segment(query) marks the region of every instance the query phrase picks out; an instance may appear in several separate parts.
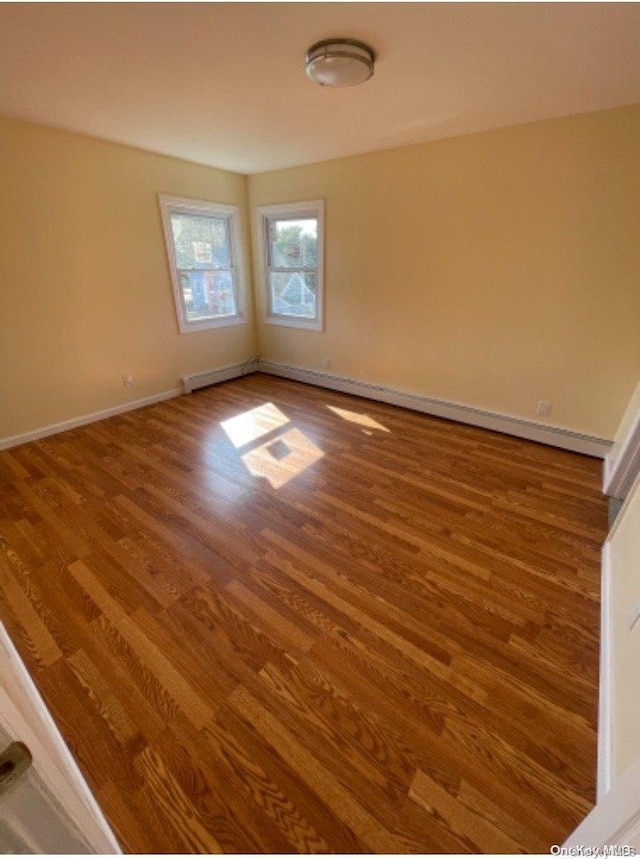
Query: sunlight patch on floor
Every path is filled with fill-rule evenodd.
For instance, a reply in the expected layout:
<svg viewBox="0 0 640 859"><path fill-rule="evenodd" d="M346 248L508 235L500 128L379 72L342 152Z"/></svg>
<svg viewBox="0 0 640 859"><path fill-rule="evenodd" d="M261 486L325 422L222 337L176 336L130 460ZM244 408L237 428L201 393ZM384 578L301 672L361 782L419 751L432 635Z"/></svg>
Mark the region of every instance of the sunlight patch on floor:
<svg viewBox="0 0 640 859"><path fill-rule="evenodd" d="M236 449L241 452L241 460L251 475L266 479L274 489L280 488L324 456L324 452L307 437L303 432L295 427L291 428L290 420L279 408L270 402L246 411L230 419L220 422L222 428ZM271 438L257 446L258 441L270 433Z"/></svg>
<svg viewBox="0 0 640 859"><path fill-rule="evenodd" d="M324 456L323 451L318 447L297 428L293 428L281 434L277 438L251 450L242 455L242 460L248 470L253 476L266 478L274 489L278 489Z"/></svg>
<svg viewBox="0 0 640 859"><path fill-rule="evenodd" d="M363 413L358 413L343 409L333 406L327 405L328 409L346 421L357 424L366 429L375 429L390 433L390 430L369 416ZM372 433L364 431L368 435Z"/></svg>
<svg viewBox="0 0 640 859"><path fill-rule="evenodd" d="M271 402L265 404L244 412L231 419L221 422L221 426L236 448L240 448L251 442L255 441L270 432L288 423L290 419Z"/></svg>

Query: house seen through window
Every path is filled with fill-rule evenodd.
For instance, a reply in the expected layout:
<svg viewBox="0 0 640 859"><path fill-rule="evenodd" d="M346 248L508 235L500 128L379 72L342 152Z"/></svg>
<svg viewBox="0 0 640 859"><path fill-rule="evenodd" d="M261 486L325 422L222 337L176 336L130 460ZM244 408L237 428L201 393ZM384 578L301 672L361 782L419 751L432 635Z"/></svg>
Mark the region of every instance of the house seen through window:
<svg viewBox="0 0 640 859"><path fill-rule="evenodd" d="M195 201L183 200L161 196L161 205L180 330L185 331L243 322L241 307L242 286L235 246L237 239L237 207Z"/></svg>
<svg viewBox="0 0 640 859"><path fill-rule="evenodd" d="M309 203L300 203L260 208L262 227L262 238L265 267L264 276L266 320L277 323L320 329L322 324L322 200Z"/></svg>

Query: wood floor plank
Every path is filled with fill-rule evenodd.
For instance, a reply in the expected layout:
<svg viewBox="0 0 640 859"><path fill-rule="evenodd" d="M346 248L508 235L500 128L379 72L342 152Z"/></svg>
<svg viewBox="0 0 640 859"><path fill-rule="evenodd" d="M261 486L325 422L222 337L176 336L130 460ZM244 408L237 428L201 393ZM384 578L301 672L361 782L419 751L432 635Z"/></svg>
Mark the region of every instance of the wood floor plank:
<svg viewBox="0 0 640 859"><path fill-rule="evenodd" d="M229 697L230 704L253 725L255 729L278 754L299 770L302 777L337 817L353 831L372 852L394 853L403 852L401 843L372 815L356 799L326 767L315 758L287 727L259 703L244 687L240 686Z"/></svg>
<svg viewBox="0 0 640 859"><path fill-rule="evenodd" d="M136 765L154 799L154 806L164 820L179 836L183 842L183 849L174 852L197 853L222 853L221 846L212 833L211 828L198 812L166 766L160 755L148 746L136 759Z"/></svg>
<svg viewBox="0 0 640 859"><path fill-rule="evenodd" d="M119 633L151 673L157 678L161 685L197 727L202 727L213 714L212 706L191 686L186 678L148 637L144 630L144 625L125 613L118 604L106 591L88 567L79 561L71 566L71 572L98 604L106 618Z"/></svg>
<svg viewBox="0 0 640 859"><path fill-rule="evenodd" d="M126 852L179 852L314 853L544 852L567 837L594 802L599 638L599 550L607 529L606 501L600 491L600 461L560 450L290 381L256 374L0 453L0 615Z"/></svg>
<svg viewBox="0 0 640 859"><path fill-rule="evenodd" d="M423 807L428 814L440 817L449 829L459 837L463 845L469 852L486 853L520 853L518 844L511 838L502 833L482 816L470 810L450 795L447 791L418 769L409 791L409 797Z"/></svg>
<svg viewBox="0 0 640 859"><path fill-rule="evenodd" d="M158 750L180 786L220 845L222 852L235 852L235 844L245 844L247 853L278 853L291 851L291 846L282 832L257 804L248 802L236 773L228 768L204 729L194 734L189 724L179 719L162 736L158 744Z"/></svg>
<svg viewBox="0 0 640 859"><path fill-rule="evenodd" d="M26 646L32 667L46 667L56 662L62 655L60 648L38 612L37 606L31 598L34 593L20 586L18 577L23 578L24 569L21 561L4 540L0 539L0 589L10 628L18 629L18 638Z"/></svg>

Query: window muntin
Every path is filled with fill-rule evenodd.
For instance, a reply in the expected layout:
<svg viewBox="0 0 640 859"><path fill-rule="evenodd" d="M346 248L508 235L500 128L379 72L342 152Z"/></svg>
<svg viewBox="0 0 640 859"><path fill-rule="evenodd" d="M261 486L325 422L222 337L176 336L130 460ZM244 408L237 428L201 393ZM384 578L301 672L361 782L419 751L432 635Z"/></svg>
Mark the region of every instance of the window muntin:
<svg viewBox="0 0 640 859"><path fill-rule="evenodd" d="M186 200L161 195L160 201L179 325L181 332L241 323L245 321L242 313L243 293L242 275L237 254L238 240L237 207L205 202Z"/></svg>
<svg viewBox="0 0 640 859"><path fill-rule="evenodd" d="M261 222L261 237L264 261L264 300L266 321L277 324L321 330L322 326L322 250L323 208L322 201L307 202L260 208Z"/></svg>

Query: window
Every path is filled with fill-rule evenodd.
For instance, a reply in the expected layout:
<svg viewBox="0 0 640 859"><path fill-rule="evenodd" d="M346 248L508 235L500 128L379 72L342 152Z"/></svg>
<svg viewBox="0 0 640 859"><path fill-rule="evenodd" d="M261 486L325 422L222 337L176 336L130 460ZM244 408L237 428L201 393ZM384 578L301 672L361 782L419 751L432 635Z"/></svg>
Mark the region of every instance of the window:
<svg viewBox="0 0 640 859"><path fill-rule="evenodd" d="M263 301L265 322L322 331L323 316L323 200L281 205L259 207L259 225L263 264Z"/></svg>
<svg viewBox="0 0 640 859"><path fill-rule="evenodd" d="M182 333L244 322L244 287L239 254L240 247L238 217L238 207L159 195L160 204L179 327Z"/></svg>

